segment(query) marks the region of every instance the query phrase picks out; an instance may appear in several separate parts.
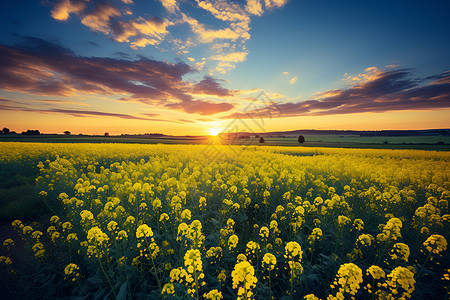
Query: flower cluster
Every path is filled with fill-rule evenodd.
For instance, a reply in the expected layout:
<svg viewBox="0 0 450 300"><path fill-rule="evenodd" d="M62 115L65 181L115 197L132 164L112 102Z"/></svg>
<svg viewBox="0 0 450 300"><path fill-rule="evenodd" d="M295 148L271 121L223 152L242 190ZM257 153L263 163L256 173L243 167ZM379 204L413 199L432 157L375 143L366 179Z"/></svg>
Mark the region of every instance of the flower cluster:
<svg viewBox="0 0 450 300"><path fill-rule="evenodd" d="M233 289L237 289L238 300L243 299L254 299L254 294L253 289L254 289L258 280L255 276L255 271L252 265L247 261L243 261L236 264L232 273L232 285Z"/></svg>
<svg viewBox="0 0 450 300"><path fill-rule="evenodd" d="M342 297L346 294L349 294L351 296L355 296L359 289L360 285L363 281L362 274L362 270L356 265L352 263L349 263L341 265L333 282L334 283L330 285L332 289L338 288L337 289L336 297Z"/></svg>
<svg viewBox="0 0 450 300"><path fill-rule="evenodd" d="M441 253L447 249L447 240L441 235L431 235L423 244L426 249L429 253L437 254Z"/></svg>
<svg viewBox="0 0 450 300"><path fill-rule="evenodd" d="M76 264L72 263L70 263L65 267L64 272L65 276L64 279L69 280L74 282L78 279L80 275L79 272L79 268Z"/></svg>

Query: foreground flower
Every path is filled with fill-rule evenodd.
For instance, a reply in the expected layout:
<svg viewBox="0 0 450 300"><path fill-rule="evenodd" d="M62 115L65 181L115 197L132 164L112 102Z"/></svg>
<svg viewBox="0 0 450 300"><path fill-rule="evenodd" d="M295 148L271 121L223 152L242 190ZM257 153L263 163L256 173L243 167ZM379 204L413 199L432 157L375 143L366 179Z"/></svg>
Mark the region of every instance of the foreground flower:
<svg viewBox="0 0 450 300"><path fill-rule="evenodd" d="M246 261L241 262L236 264L232 273L232 285L233 289L238 289L237 293L238 297L237 299L253 299L254 297L253 290L255 287L258 280L255 276L255 272L253 267L250 263Z"/></svg>

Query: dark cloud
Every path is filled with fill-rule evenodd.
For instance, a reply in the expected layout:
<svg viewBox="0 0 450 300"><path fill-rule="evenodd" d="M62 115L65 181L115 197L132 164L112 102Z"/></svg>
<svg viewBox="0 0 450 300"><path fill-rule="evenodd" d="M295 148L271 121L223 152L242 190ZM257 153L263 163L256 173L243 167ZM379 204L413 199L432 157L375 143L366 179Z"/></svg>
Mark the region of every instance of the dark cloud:
<svg viewBox="0 0 450 300"><path fill-rule="evenodd" d="M177 103L167 104L166 107L173 109L182 109L189 113L197 113L203 115L211 115L217 113L229 111L233 108L233 105L229 103L217 103L201 100L197 100L195 101L185 101L181 103Z"/></svg>
<svg viewBox="0 0 450 300"><path fill-rule="evenodd" d="M86 44L97 47L99 47L101 46L97 43L93 41L86 41Z"/></svg>
<svg viewBox="0 0 450 300"><path fill-rule="evenodd" d="M245 113L234 113L223 118L255 118L268 117L272 116L275 111L279 117L285 117L305 115L324 115L390 111L397 110L416 110L450 108L450 72L447 72L422 79L411 79L412 75L410 69L401 69L381 72L369 80L346 89L340 89L322 93L323 97L319 99L308 100L297 102L271 103L265 107L252 110ZM431 84L426 82L432 80Z"/></svg>
<svg viewBox="0 0 450 300"><path fill-rule="evenodd" d="M0 110L11 111L34 112L54 114L61 114L70 115L78 117L87 117L91 116L108 117L127 119L141 120L148 121L159 121L175 123L180 123L175 121L163 119L142 117L127 114L119 113L115 113L95 111L83 110L59 109L54 108L48 109L39 109L27 107L20 105L16 105L17 102L8 99L0 98ZM158 114L144 114L143 115L155 116ZM9 104L2 104L7 103Z"/></svg>
<svg viewBox="0 0 450 300"><path fill-rule="evenodd" d="M194 86L193 91L194 93L205 94L220 96L227 96L231 95L229 90L222 87L220 85L216 80L209 76L205 76L204 79Z"/></svg>
<svg viewBox="0 0 450 300"><path fill-rule="evenodd" d="M46 95L69 96L81 93L111 95L123 95L122 101L139 101L143 103L162 106L184 111L203 115L214 114L232 109L234 105L227 103L218 103L196 99L190 94L201 94L219 96L231 95L232 91L222 88L213 78L208 78L196 85L183 80L184 75L194 72L189 65L179 62L175 64L141 57L135 60L119 58L93 57L87 57L79 56L70 50L55 43L35 38L28 37L18 46L10 46L0 45L0 88L4 90L24 92L40 95Z"/></svg>

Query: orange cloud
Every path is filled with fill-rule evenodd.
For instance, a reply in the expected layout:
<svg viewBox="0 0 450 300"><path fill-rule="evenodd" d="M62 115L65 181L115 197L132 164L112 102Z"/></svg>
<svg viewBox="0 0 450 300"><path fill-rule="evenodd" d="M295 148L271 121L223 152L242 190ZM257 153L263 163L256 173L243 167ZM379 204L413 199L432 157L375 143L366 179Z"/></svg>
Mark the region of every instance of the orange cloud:
<svg viewBox="0 0 450 300"><path fill-rule="evenodd" d="M220 20L225 21L232 22L249 21L249 18L245 12L238 4L225 1L226 0L196 0L199 6L205 10L210 12L213 16Z"/></svg>
<svg viewBox="0 0 450 300"><path fill-rule="evenodd" d="M53 9L51 11L51 16L55 19L61 21L65 21L69 18L71 13L79 14L85 10L86 6L84 2L83 1L75 0L62 0L58 2L57 2Z"/></svg>
<svg viewBox="0 0 450 300"><path fill-rule="evenodd" d="M115 40L119 42L129 42L131 37L138 37L132 44L132 48L143 47L149 44L154 45L159 44L168 33L167 29L167 25L165 21L158 18L146 19L139 17L137 20L119 21L113 24L112 28L115 36Z"/></svg>
<svg viewBox="0 0 450 300"><path fill-rule="evenodd" d="M290 80L289 81L289 85L295 84L298 80L298 77L294 77Z"/></svg>
<svg viewBox="0 0 450 300"><path fill-rule="evenodd" d="M233 104L210 101L195 98L195 95L200 94L214 98L226 98L232 96L234 91L225 88L215 79L208 77L196 84L183 80L184 75L195 72L191 67L183 63L174 64L163 61L152 60L142 57L135 60L80 56L61 46L37 38L25 38L20 47L0 46L0 89L11 91L38 95L61 96L71 96L77 94L96 94L100 96L111 95L122 96L121 101L132 101L157 106L181 110L186 112L204 115L227 111L233 108Z"/></svg>
<svg viewBox="0 0 450 300"><path fill-rule="evenodd" d="M263 9L260 0L247 0L246 11L253 15L261 16L263 13Z"/></svg>
<svg viewBox="0 0 450 300"><path fill-rule="evenodd" d="M193 32L197 34L199 42L204 43L210 43L217 39L225 39L236 40L242 36L236 31L230 28L221 29L215 30L210 29L206 29L204 25L200 24L196 19L189 17L182 12L183 20L189 24Z"/></svg>
<svg viewBox="0 0 450 300"><path fill-rule="evenodd" d="M176 0L159 0L165 9L170 13L174 13L179 10Z"/></svg>
<svg viewBox="0 0 450 300"><path fill-rule="evenodd" d="M271 8L279 8L285 5L289 0L265 0L265 6L270 9Z"/></svg>
<svg viewBox="0 0 450 300"><path fill-rule="evenodd" d="M234 53L230 53L223 55L218 55L210 57L210 59L214 60L218 60L228 62L233 62L235 63L245 61L248 54L247 52L232 52Z"/></svg>
<svg viewBox="0 0 450 300"><path fill-rule="evenodd" d="M111 19L117 17L121 17L122 15L117 8L107 3L101 3L96 5L92 12L83 17L81 21L84 25L95 31L98 31L107 34L110 32L110 23Z"/></svg>

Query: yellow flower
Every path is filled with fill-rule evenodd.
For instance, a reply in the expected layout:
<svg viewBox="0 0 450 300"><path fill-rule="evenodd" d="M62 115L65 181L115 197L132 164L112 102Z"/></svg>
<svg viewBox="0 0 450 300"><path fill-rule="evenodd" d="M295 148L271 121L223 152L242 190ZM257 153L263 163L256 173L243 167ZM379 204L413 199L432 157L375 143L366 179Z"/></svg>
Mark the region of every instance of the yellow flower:
<svg viewBox="0 0 450 300"><path fill-rule="evenodd" d="M225 282L226 278L226 272L225 270L221 270L218 276L217 277L218 281L221 282Z"/></svg>
<svg viewBox="0 0 450 300"><path fill-rule="evenodd" d="M412 294L415 289L414 284L415 286L414 274L407 268L399 266L399 267L395 268L391 273L387 275L388 279L387 283L393 294L398 294L398 288L401 287L404 291L400 297L406 298L410 298Z"/></svg>
<svg viewBox="0 0 450 300"><path fill-rule="evenodd" d="M239 239L237 235L234 234L230 236L228 240L228 244L229 250L230 251L235 248L236 248L236 247L238 243Z"/></svg>
<svg viewBox="0 0 450 300"><path fill-rule="evenodd" d="M0 264L2 263L6 265L8 265L12 264L12 262L10 258L11 257L4 256L0 256Z"/></svg>
<svg viewBox="0 0 450 300"><path fill-rule="evenodd" d="M259 233L260 237L264 238L262 239L267 239L269 235L269 230L266 226L262 226L264 227L261 227Z"/></svg>
<svg viewBox="0 0 450 300"><path fill-rule="evenodd" d="M83 222L91 220L94 220L93 213L88 210L82 210L80 213L81 221Z"/></svg>
<svg viewBox="0 0 450 300"><path fill-rule="evenodd" d="M337 274L332 286L339 286L339 292L343 293L347 293L354 296L358 292L360 285L363 281L362 274L362 270L356 265L352 263L348 263L340 266Z"/></svg>
<svg viewBox="0 0 450 300"><path fill-rule="evenodd" d="M116 239L119 240L128 239L128 235L126 231L124 230L120 230L117 235Z"/></svg>
<svg viewBox="0 0 450 300"><path fill-rule="evenodd" d="M79 270L79 268L76 264L72 263L71 263L67 265L64 270L65 275L70 275Z"/></svg>
<svg viewBox="0 0 450 300"><path fill-rule="evenodd" d="M22 232L24 235L29 233L33 231L33 228L30 226L26 226L22 228Z"/></svg>
<svg viewBox="0 0 450 300"><path fill-rule="evenodd" d="M272 254L270 253L266 253L263 257L262 264L263 269L270 271L274 270L275 267L277 262L276 257Z"/></svg>
<svg viewBox="0 0 450 300"><path fill-rule="evenodd" d="M162 295L173 295L175 294L175 290L173 284L171 283L166 283L163 287L162 291L161 292Z"/></svg>
<svg viewBox="0 0 450 300"><path fill-rule="evenodd" d="M303 297L305 298L303 299L308 300L319 300L321 299L317 297L313 294L309 294Z"/></svg>
<svg viewBox="0 0 450 300"><path fill-rule="evenodd" d="M50 218L50 223L54 225L57 225L55 224L59 223L60 219L58 216L55 215Z"/></svg>
<svg viewBox="0 0 450 300"><path fill-rule="evenodd" d="M145 224L143 224L139 226L136 231L136 237L139 238L149 237L153 237L153 232L151 228L147 225Z"/></svg>
<svg viewBox="0 0 450 300"><path fill-rule="evenodd" d="M239 253L236 260L238 261L236 262L247 261L247 258L245 254L240 253L240 255Z"/></svg>
<svg viewBox="0 0 450 300"><path fill-rule="evenodd" d="M60 233L57 231L56 231L52 233L51 238L51 239L54 244L59 237L60 237Z"/></svg>
<svg viewBox="0 0 450 300"><path fill-rule="evenodd" d="M355 219L353 223L353 227L354 226L356 230L360 231L364 229L364 223L362 219Z"/></svg>
<svg viewBox="0 0 450 300"><path fill-rule="evenodd" d="M104 233L102 231L98 226L92 228L88 231L87 238L88 242L94 245L101 246L105 244L109 241L109 237Z"/></svg>
<svg viewBox="0 0 450 300"><path fill-rule="evenodd" d="M8 249L12 249L10 248L16 245L15 244L13 240L11 239L5 239L3 243L3 245L6 249L10 250Z"/></svg>
<svg viewBox="0 0 450 300"><path fill-rule="evenodd" d="M79 268L76 264L72 263L71 263L67 265L64 270L65 277L63 277L67 280L76 281L76 280L79 276Z"/></svg>
<svg viewBox="0 0 450 300"><path fill-rule="evenodd" d="M159 222L163 223L167 220L169 220L169 215L167 213L163 213L160 215Z"/></svg>
<svg viewBox="0 0 450 300"><path fill-rule="evenodd" d="M17 229L22 229L24 227L23 223L19 220L16 220L12 222L12 225L14 229L19 230Z"/></svg>
<svg viewBox="0 0 450 300"><path fill-rule="evenodd" d="M338 225L340 226L344 226L350 223L351 221L348 217L341 215L339 216L338 217Z"/></svg>
<svg viewBox="0 0 450 300"><path fill-rule="evenodd" d="M66 241L69 242L73 240L78 240L77 234L75 233L71 233L67 235Z"/></svg>
<svg viewBox="0 0 450 300"><path fill-rule="evenodd" d="M216 300L222 300L223 298L222 293L216 289L214 289L209 292L204 294L203 296L205 299Z"/></svg>
<svg viewBox="0 0 450 300"><path fill-rule="evenodd" d="M258 280L255 276L255 272L253 267L248 261L243 261L236 264L232 273L232 285L233 289L238 289L237 293L238 297L237 299L253 299L253 292L252 292L255 287Z"/></svg>
<svg viewBox="0 0 450 300"><path fill-rule="evenodd" d="M298 261L301 261L302 256L303 252L300 245L296 242L288 242L285 247L285 258L290 260L295 259L297 259L297 255L298 257Z"/></svg>
<svg viewBox="0 0 450 300"><path fill-rule="evenodd" d="M190 220L191 218L191 211L187 209L186 209L182 211L181 215L181 219L184 220Z"/></svg>
<svg viewBox="0 0 450 300"><path fill-rule="evenodd" d="M379 267L375 265L373 265L369 267L366 272L368 276L369 274L376 280L380 279L385 277L386 276L384 270Z"/></svg>
<svg viewBox="0 0 450 300"><path fill-rule="evenodd" d="M398 259L403 260L407 262L410 254L410 251L409 246L403 243L395 243L389 254L391 258L395 260Z"/></svg>
<svg viewBox="0 0 450 300"><path fill-rule="evenodd" d="M447 240L441 235L431 235L423 244L426 248L427 251L432 253L434 254L438 254L446 250L447 248Z"/></svg>
<svg viewBox="0 0 450 300"><path fill-rule="evenodd" d="M118 223L114 221L110 221L107 225L107 230L111 232L116 230L118 225Z"/></svg>
<svg viewBox="0 0 450 300"><path fill-rule="evenodd" d="M319 228L314 228L312 231L311 235L309 235L308 240L309 244L313 244L314 242L319 241L322 237L323 233L321 229Z"/></svg>

